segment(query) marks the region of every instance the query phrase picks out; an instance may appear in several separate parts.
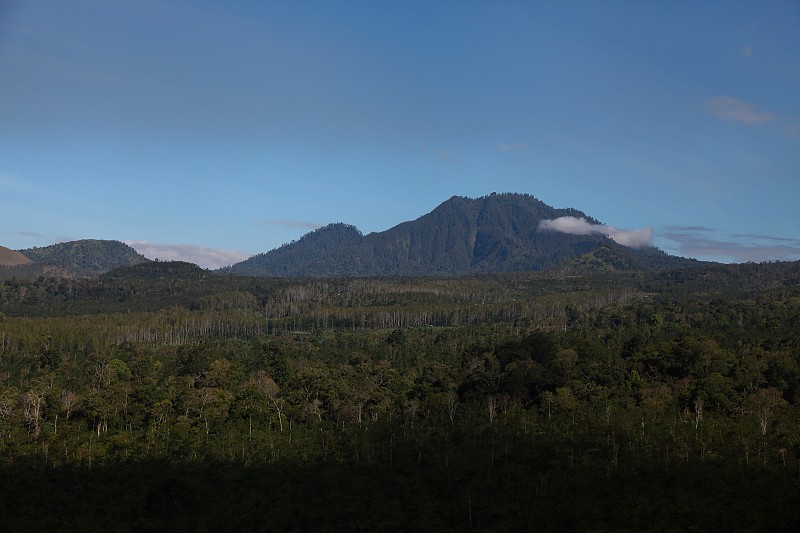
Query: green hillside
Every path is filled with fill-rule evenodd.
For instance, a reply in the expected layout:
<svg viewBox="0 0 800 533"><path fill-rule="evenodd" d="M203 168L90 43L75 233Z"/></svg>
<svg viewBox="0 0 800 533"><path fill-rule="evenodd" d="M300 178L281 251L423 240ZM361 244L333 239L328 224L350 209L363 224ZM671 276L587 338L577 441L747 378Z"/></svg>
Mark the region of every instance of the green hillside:
<svg viewBox="0 0 800 533"><path fill-rule="evenodd" d="M84 274L94 275L109 271L120 266L132 265L150 261L129 246L119 241L87 239L60 243L44 247L36 247L19 251L35 263L61 267Z"/></svg>

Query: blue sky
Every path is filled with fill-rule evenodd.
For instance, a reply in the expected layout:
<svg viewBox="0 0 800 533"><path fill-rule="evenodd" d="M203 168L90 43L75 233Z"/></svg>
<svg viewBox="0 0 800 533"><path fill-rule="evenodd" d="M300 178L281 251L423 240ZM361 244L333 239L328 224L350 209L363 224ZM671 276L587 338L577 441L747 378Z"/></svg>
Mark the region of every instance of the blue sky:
<svg viewBox="0 0 800 533"><path fill-rule="evenodd" d="M87 237L127 241L151 258L191 260L208 268L229 264L297 238L317 226L339 221L354 224L365 233L383 230L426 213L453 195L477 197L496 191L528 193L555 207L575 207L608 225L625 230L653 229L653 244L672 254L729 262L800 259L800 3L715 1L625 2L334 1L0 0L0 245L18 249Z"/></svg>

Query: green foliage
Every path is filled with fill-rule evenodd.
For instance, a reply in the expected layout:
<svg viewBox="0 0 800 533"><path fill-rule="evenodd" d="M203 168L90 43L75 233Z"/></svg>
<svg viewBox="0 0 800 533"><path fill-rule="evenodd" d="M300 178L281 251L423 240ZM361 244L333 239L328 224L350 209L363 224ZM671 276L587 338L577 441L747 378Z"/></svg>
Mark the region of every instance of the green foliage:
<svg viewBox="0 0 800 533"><path fill-rule="evenodd" d="M77 240L43 247L19 250L35 263L56 266L84 275L94 275L109 271L117 267L142 263L150 261L120 241L98 240Z"/></svg>
<svg viewBox="0 0 800 533"><path fill-rule="evenodd" d="M416 530L569 530L793 530L800 526L800 408L800 264L741 265L694 272L561 277L554 274L507 274L455 279L433 278L266 280L215 275L186 263L153 263L124 268L92 280L6 281L0 289L0 467L4 497L0 503L0 530L27 530L397 530L408 524ZM749 278L752 286L737 286L731 279ZM48 506L30 494L46 494Z"/></svg>

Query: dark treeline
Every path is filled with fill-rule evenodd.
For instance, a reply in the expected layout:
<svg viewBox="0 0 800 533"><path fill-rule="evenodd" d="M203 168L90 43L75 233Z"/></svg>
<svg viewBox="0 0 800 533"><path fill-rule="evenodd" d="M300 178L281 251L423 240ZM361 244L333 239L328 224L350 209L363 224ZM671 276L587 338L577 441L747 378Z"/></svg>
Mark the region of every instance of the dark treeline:
<svg viewBox="0 0 800 533"><path fill-rule="evenodd" d="M0 524L6 530L235 531L518 530L796 530L800 523L800 294L799 264L704 266L699 270L656 274L608 274L601 278L524 274L448 279L257 280L218 276L168 263L92 280L6 281L0 290L5 315L0 317Z"/></svg>

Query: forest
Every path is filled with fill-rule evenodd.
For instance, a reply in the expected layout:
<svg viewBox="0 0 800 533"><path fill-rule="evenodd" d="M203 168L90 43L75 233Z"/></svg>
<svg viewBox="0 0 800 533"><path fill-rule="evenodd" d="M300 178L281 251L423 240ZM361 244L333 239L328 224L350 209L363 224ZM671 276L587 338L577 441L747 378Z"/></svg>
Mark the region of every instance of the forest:
<svg viewBox="0 0 800 533"><path fill-rule="evenodd" d="M576 263L562 269L456 277L256 278L213 273L184 262L152 262L121 268L94 278L8 278L0 283L0 530L18 531L800 531L800 263L703 264L672 270L598 269Z"/></svg>

